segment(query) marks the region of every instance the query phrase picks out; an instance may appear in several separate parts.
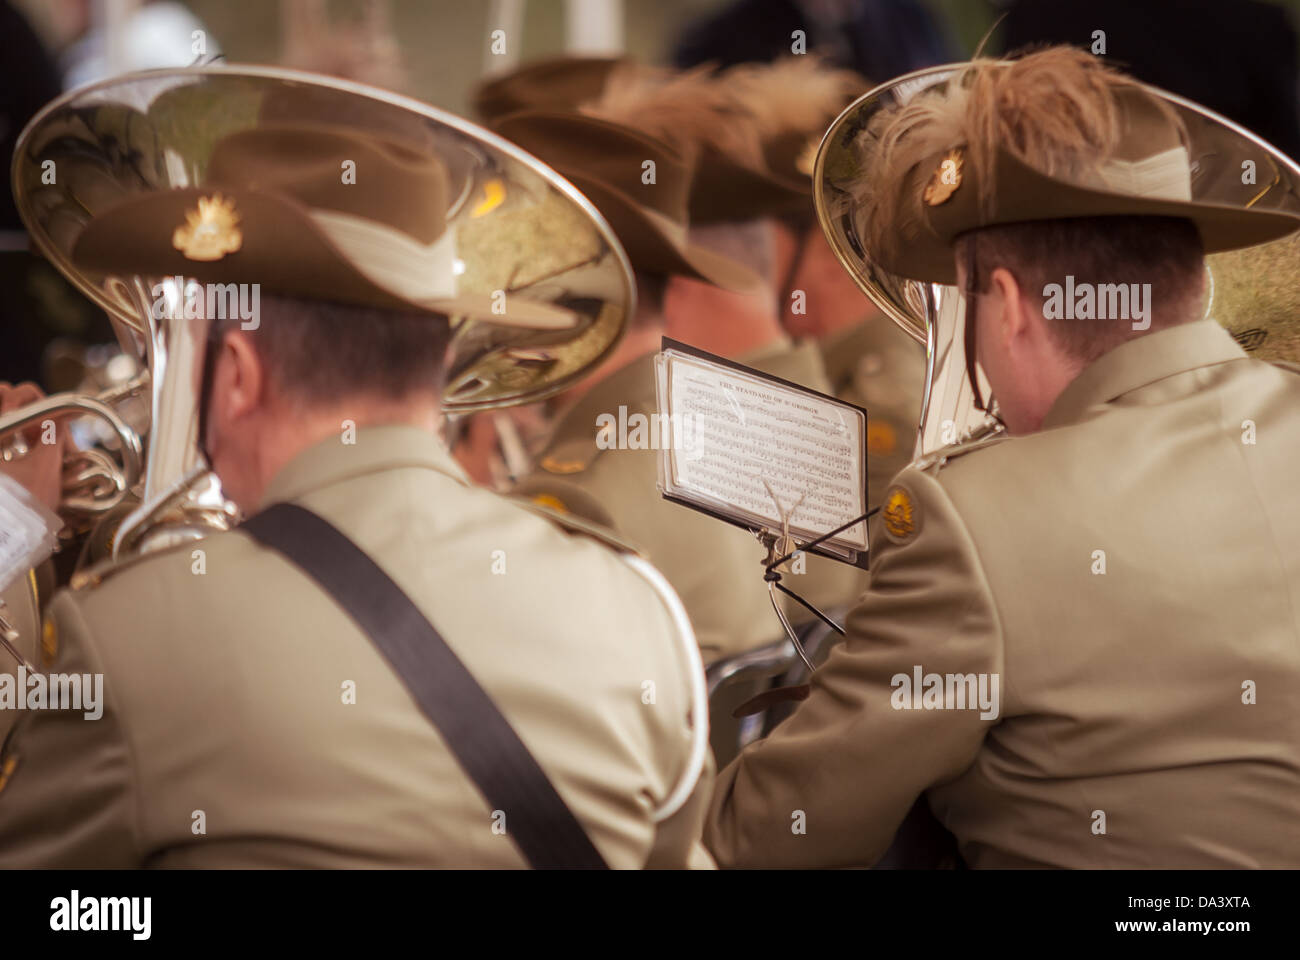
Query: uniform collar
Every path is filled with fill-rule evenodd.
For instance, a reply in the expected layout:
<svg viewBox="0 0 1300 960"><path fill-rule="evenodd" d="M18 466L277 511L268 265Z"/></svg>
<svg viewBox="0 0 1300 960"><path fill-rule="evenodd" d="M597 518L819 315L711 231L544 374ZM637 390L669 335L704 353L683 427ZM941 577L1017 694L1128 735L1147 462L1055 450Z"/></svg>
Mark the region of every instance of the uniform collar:
<svg viewBox="0 0 1300 960"><path fill-rule="evenodd" d="M654 374L654 354L648 354L629 363L590 388L569 411L560 417L538 462L545 472L562 475L582 472L588 468L602 450L596 445L597 417L606 413L619 420L619 406L626 406L629 414L654 406L655 399Z"/></svg>
<svg viewBox="0 0 1300 960"><path fill-rule="evenodd" d="M1044 419L1043 430L1079 422L1088 409L1165 378L1203 367L1246 358L1246 354L1220 325L1212 320L1203 320L1179 325L1132 339L1104 354L1081 372L1058 397Z"/></svg>
<svg viewBox="0 0 1300 960"><path fill-rule="evenodd" d="M423 467L442 473L462 484L469 484L465 474L439 439L428 431L409 425L362 426L356 430L355 443L343 443L341 436L331 436L300 452L274 476L259 504L259 510L274 502L294 500L311 491L362 475L403 467Z"/></svg>

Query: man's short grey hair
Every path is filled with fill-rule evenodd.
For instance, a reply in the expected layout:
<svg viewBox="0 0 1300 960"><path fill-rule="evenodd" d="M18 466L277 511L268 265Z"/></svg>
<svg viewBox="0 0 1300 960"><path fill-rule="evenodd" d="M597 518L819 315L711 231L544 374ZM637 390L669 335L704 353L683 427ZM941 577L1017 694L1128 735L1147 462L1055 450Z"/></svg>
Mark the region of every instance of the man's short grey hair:
<svg viewBox="0 0 1300 960"><path fill-rule="evenodd" d="M442 391L445 357L450 335L448 319L431 314L268 295L262 297L258 327L249 333L273 383L288 397L310 404L322 404L352 396L369 396L396 399L418 392ZM235 329L241 324L239 317L214 321L217 336Z"/></svg>

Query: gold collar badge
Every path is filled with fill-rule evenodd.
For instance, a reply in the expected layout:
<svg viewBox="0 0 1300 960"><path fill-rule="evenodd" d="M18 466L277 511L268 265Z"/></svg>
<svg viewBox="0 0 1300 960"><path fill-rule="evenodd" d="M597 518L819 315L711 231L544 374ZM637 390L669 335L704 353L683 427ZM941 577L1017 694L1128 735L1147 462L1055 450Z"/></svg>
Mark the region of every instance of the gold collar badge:
<svg viewBox="0 0 1300 960"><path fill-rule="evenodd" d="M949 151L940 162L924 190L923 199L928 206L937 206L946 202L961 185L963 177L964 157L964 148L958 147Z"/></svg>
<svg viewBox="0 0 1300 960"><path fill-rule="evenodd" d="M239 250L242 244L242 235L237 226L239 218L235 211L233 202L217 194L209 198L199 197L196 209L186 213L186 223L176 228L172 238L173 247L189 259L199 261L216 261L228 254Z"/></svg>
<svg viewBox="0 0 1300 960"><path fill-rule="evenodd" d="M563 459L548 454L540 462L540 467L550 473L564 475L578 473L584 471L587 465L585 461L578 459Z"/></svg>
<svg viewBox="0 0 1300 960"><path fill-rule="evenodd" d="M919 526L919 511L909 492L899 485L893 485L887 493L882 514L883 525L890 539L900 544L910 541L917 533Z"/></svg>

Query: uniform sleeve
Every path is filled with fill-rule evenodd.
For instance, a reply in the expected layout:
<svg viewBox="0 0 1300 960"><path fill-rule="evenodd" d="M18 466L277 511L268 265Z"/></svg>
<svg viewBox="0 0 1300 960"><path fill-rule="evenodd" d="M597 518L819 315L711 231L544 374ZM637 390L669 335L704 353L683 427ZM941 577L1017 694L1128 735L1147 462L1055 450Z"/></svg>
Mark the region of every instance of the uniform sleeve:
<svg viewBox="0 0 1300 960"><path fill-rule="evenodd" d="M770 737L749 747L719 775L705 830L705 842L722 867L862 867L878 861L916 798L932 786L951 780L970 767L994 718L981 719L981 709L902 709L914 703L910 685L916 674L997 675L1001 692L1002 641L997 613L970 536L938 481L910 468L899 475L890 491L902 490L900 509L891 526L903 535L888 539L880 522L873 527L871 586L849 617L845 639L814 675L809 696Z"/></svg>
<svg viewBox="0 0 1300 960"><path fill-rule="evenodd" d="M5 742L0 769L8 773L0 790L0 868L134 867L140 865L132 760L113 692L114 677L104 675L101 690L102 716L87 719L85 710L33 710L26 712ZM59 650L49 674L106 674L76 599L66 592L55 598L51 611Z"/></svg>
<svg viewBox="0 0 1300 960"><path fill-rule="evenodd" d="M710 754L691 795L681 809L658 825L654 846L646 864L646 869L713 869L716 865L701 839L704 820L712 794L715 776L715 767Z"/></svg>

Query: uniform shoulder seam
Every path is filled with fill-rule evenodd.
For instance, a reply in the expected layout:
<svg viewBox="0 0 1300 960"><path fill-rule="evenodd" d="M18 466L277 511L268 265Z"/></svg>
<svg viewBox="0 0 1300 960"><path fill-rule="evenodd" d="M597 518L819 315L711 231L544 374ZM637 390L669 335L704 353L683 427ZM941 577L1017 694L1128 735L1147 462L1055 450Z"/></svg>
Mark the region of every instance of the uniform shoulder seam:
<svg viewBox="0 0 1300 960"><path fill-rule="evenodd" d="M509 501L530 513L547 520L567 533L583 535L612 549L617 553L641 556L643 552L634 545L606 527L572 513L563 511L526 496L509 496Z"/></svg>
<svg viewBox="0 0 1300 960"><path fill-rule="evenodd" d="M67 588L73 593L84 593L98 586L110 578L126 570L134 568L147 561L163 557L187 547L207 541L209 537L185 540L170 546L132 555L122 558L107 558L73 574Z"/></svg>
<svg viewBox="0 0 1300 960"><path fill-rule="evenodd" d="M937 471L952 460L1000 443L1009 438L1004 428L1000 425L968 438L938 449L915 460L911 465L921 471Z"/></svg>

